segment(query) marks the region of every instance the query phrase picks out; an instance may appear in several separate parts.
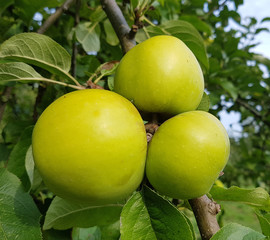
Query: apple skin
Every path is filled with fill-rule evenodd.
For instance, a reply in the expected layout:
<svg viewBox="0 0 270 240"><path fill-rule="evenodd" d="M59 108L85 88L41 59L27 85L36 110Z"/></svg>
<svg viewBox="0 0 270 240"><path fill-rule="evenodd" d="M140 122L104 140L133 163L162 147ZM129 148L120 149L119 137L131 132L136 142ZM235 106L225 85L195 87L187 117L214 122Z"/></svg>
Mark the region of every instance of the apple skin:
<svg viewBox="0 0 270 240"><path fill-rule="evenodd" d="M147 112L164 113L171 115L178 114L187 111L195 110L199 104L203 95L204 87L204 81L202 71L196 58L189 48L179 39L174 36L161 36L153 37L139 44L130 50L121 60L115 75L114 90L121 95L132 101L139 110Z"/></svg>
<svg viewBox="0 0 270 240"><path fill-rule="evenodd" d="M52 192L63 198L80 202L86 202L99 205L121 201L127 197L138 187L142 180L144 174L147 146L146 134L143 122L139 113L135 107L126 99L119 95L110 91L95 89L89 89L87 90L81 90L66 94L55 101L44 111L38 120L34 128L32 140L34 161L45 183Z"/></svg>
<svg viewBox="0 0 270 240"><path fill-rule="evenodd" d="M192 111L180 114L168 120L161 125L153 137L149 146L146 167L146 174L148 179L154 188L162 194L177 199L191 199L199 197L209 192L213 184L227 163L230 151L230 145L228 136L226 130L218 119L209 113L201 111Z"/></svg>

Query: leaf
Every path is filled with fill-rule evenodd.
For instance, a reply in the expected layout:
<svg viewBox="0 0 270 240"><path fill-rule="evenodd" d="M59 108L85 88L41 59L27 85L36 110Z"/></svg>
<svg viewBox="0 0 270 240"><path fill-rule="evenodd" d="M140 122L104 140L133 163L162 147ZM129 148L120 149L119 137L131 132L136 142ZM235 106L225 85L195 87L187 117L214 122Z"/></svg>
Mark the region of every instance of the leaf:
<svg viewBox="0 0 270 240"><path fill-rule="evenodd" d="M234 223L230 223L220 229L211 239L212 240L257 240L261 240L265 238L265 236L258 232L257 232L250 228Z"/></svg>
<svg viewBox="0 0 270 240"><path fill-rule="evenodd" d="M20 138L23 131L26 127L28 127L33 124L33 123L29 121L15 120L10 120L4 128L2 134L3 137L5 141L5 143L16 143L19 139Z"/></svg>
<svg viewBox="0 0 270 240"><path fill-rule="evenodd" d="M114 223L109 225L101 226L100 225L101 233L101 240L119 240L120 236L120 222L119 220Z"/></svg>
<svg viewBox="0 0 270 240"><path fill-rule="evenodd" d="M39 222L41 216L34 202L28 193L24 192L19 179L14 175L5 169L0 169L0 227L0 239L9 240L27 240L25 239L34 240L42 240Z"/></svg>
<svg viewBox="0 0 270 240"><path fill-rule="evenodd" d="M270 237L270 213L263 213L258 210L255 210L255 213L260 223L261 229L263 234L266 236Z"/></svg>
<svg viewBox="0 0 270 240"><path fill-rule="evenodd" d="M237 99L238 93L238 89L233 85L234 84L228 81L221 81L220 84L226 91L230 94L234 101Z"/></svg>
<svg viewBox="0 0 270 240"><path fill-rule="evenodd" d="M4 42L0 47L0 58L4 58L23 62L41 67L52 73L57 74L71 81L75 81L74 80L71 75L68 74L69 70L70 70L71 58L69 54L63 47L47 36L41 34L33 33L22 33L12 37Z"/></svg>
<svg viewBox="0 0 270 240"><path fill-rule="evenodd" d="M257 30L256 28L255 34L257 34L263 31L269 32L269 29L267 28L258 28Z"/></svg>
<svg viewBox="0 0 270 240"><path fill-rule="evenodd" d="M182 15L180 18L180 20L183 20L188 22L192 24L198 31L204 32L208 35L206 36L211 36L212 33L211 26L204 21L201 20L198 16L194 15Z"/></svg>
<svg viewBox="0 0 270 240"><path fill-rule="evenodd" d="M261 23L266 21L270 21L270 17L266 17L262 19L261 22Z"/></svg>
<svg viewBox="0 0 270 240"><path fill-rule="evenodd" d="M203 94L203 96L199 105L196 110L199 110L208 112L210 107L210 101L209 97L206 93L205 91Z"/></svg>
<svg viewBox="0 0 270 240"><path fill-rule="evenodd" d="M92 206L88 204L76 203L57 197L55 197L50 206L46 214L45 221L43 228L46 230L52 228L60 230L67 229L73 227L80 227L84 228L99 225L106 225L114 222L119 219L122 208L122 204L115 204L100 206Z"/></svg>
<svg viewBox="0 0 270 240"><path fill-rule="evenodd" d="M45 7L49 7L47 8L54 7L58 7L63 1L64 0L59 1L55 0L44 0L40 1L30 0L15 0L16 11L20 18L24 20L28 26L29 23L32 19L35 13L39 11L41 9Z"/></svg>
<svg viewBox="0 0 270 240"><path fill-rule="evenodd" d="M23 132L19 141L15 146L12 151L9 157L7 168L10 172L14 174L20 179L27 190L30 188L30 182L25 166L25 161L27 152L31 144L32 140L32 136L33 126L31 126L26 128Z"/></svg>
<svg viewBox="0 0 270 240"><path fill-rule="evenodd" d="M104 28L106 36L106 40L110 45L115 46L119 44L119 40L109 20L107 18L104 22Z"/></svg>
<svg viewBox="0 0 270 240"><path fill-rule="evenodd" d="M26 153L25 162L25 168L31 185L32 187L34 180L34 165L35 167L32 151L32 146L31 144Z"/></svg>
<svg viewBox="0 0 270 240"><path fill-rule="evenodd" d="M42 79L42 76L38 73L30 66L27 64L19 62L12 62L8 63L0 64L0 82L3 81L13 81L26 80L30 81L32 79Z"/></svg>
<svg viewBox="0 0 270 240"><path fill-rule="evenodd" d="M72 232L72 240L101 240L101 232L99 227L95 226L94 227L88 228L74 228Z"/></svg>
<svg viewBox="0 0 270 240"><path fill-rule="evenodd" d="M2 14L5 10L5 9L14 3L14 0L3 0L5 1L0 1L0 17Z"/></svg>
<svg viewBox="0 0 270 240"><path fill-rule="evenodd" d="M234 186L233 186L229 188L225 188L217 186L214 185L210 191L210 193L215 200L226 201L231 201L244 203L250 205L250 206L265 210L270 211L270 199L269 195L264 189L259 187L254 189L245 189Z"/></svg>
<svg viewBox="0 0 270 240"><path fill-rule="evenodd" d="M98 22L94 23L86 22L82 23L80 23L76 28L76 36L78 41L82 44L83 48L86 52L98 52L100 49L100 38L99 40L100 35L100 31L99 27Z"/></svg>
<svg viewBox="0 0 270 240"><path fill-rule="evenodd" d="M171 239L169 240L180 239L185 240L190 239L194 239L193 229L191 229L191 224L189 224L187 218L177 209L173 205L163 198L147 187L144 187L142 192L136 192L128 201L124 207L122 212L120 221L121 221L120 231L122 240L134 240L141 239L148 240Z"/></svg>
<svg viewBox="0 0 270 240"><path fill-rule="evenodd" d="M42 231L43 235L43 240L70 240L71 238L71 233L70 229L65 231L61 231L52 229L46 231Z"/></svg>

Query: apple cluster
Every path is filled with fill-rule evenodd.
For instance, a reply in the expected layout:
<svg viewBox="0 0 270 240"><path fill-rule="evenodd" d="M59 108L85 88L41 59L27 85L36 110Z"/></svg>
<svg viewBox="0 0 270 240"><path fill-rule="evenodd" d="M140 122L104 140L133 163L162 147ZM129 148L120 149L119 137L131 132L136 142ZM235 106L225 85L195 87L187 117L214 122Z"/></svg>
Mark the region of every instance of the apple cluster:
<svg viewBox="0 0 270 240"><path fill-rule="evenodd" d="M35 126L33 134L33 154L36 165L48 188L57 195L70 200L87 202L91 204L105 204L118 202L126 198L140 185L145 173L152 186L160 193L173 198L188 199L195 198L207 193L227 163L230 149L229 139L225 129L217 118L206 112L196 110L202 98L204 90L204 80L200 66L190 49L180 39L170 36L157 36L147 40L131 49L122 59L115 74L115 92L98 89L81 90L69 93L54 101L41 115ZM143 112L164 114L171 117L160 126L148 145L143 121L139 112Z"/></svg>

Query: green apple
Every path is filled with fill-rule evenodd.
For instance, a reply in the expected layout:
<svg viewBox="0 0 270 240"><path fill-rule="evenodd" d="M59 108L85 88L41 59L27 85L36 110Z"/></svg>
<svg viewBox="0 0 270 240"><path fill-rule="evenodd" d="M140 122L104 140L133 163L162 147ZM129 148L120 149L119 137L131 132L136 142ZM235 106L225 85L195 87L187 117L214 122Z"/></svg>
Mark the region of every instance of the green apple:
<svg viewBox="0 0 270 240"><path fill-rule="evenodd" d="M204 81L202 71L196 58L191 51L182 41L175 37L171 36L156 36L141 43L130 50L122 59L116 71L114 87L115 91L133 102L138 109L142 111L149 112L164 113L173 115L187 111L195 110L201 101L204 89Z"/></svg>
<svg viewBox="0 0 270 240"><path fill-rule="evenodd" d="M45 183L51 191L62 198L94 204L104 204L116 202L122 200L127 197L138 187L142 180L144 173L147 147L147 143L144 125L140 115L136 108L128 100L117 94L106 90L94 89L81 90L66 94L55 101L42 113L35 126L32 139L34 161Z"/></svg>
<svg viewBox="0 0 270 240"><path fill-rule="evenodd" d="M229 157L230 147L229 139L226 130L218 119L209 113L201 111L192 111L180 114L166 121L160 126L150 142L147 159L146 170L147 177L154 188L162 194L177 199L189 199L196 198L208 193L213 184L225 166Z"/></svg>

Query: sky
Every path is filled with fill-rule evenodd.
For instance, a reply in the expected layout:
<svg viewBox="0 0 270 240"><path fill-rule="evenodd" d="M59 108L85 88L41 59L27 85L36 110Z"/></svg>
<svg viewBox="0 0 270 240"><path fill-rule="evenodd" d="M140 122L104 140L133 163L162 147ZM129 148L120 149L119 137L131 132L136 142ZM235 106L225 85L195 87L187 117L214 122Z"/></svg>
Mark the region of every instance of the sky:
<svg viewBox="0 0 270 240"><path fill-rule="evenodd" d="M244 4L239 7L238 11L241 16L242 21L246 21L248 17L255 17L258 21L259 27L266 27L270 29L270 20L260 24L261 20L266 17L270 17L270 13L269 9L270 5L270 0L244 0ZM219 115L222 122L228 132L230 136L237 136L241 135L241 131L242 129L239 123L240 117L240 113L232 112L229 114L224 111L222 111ZM252 49L252 52L258 53L263 55L266 57L270 58L270 32L263 31L256 36L255 42L260 42L259 45ZM230 23L234 29L237 25L232 21Z"/></svg>

